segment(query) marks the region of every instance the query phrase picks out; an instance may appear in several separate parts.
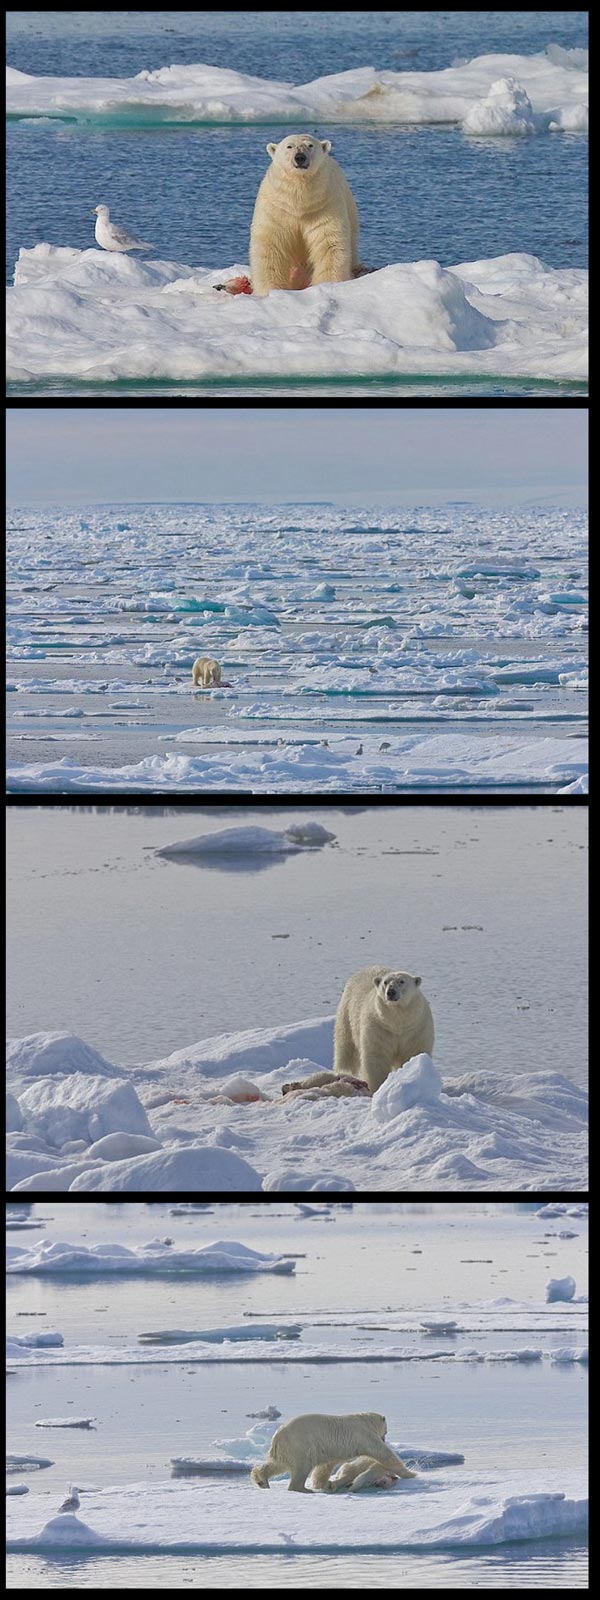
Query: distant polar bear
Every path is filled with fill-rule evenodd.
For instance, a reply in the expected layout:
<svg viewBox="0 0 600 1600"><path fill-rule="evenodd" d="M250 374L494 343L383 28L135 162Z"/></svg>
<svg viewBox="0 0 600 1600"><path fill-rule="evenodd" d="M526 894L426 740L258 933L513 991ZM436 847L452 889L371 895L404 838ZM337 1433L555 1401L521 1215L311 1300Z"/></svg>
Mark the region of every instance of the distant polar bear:
<svg viewBox="0 0 600 1600"><path fill-rule="evenodd" d="M312 1473L312 1483L314 1488L326 1488L335 1466L359 1455L367 1455L401 1478L415 1476L384 1442L387 1425L383 1415L372 1413L341 1415L302 1414L275 1431L266 1461L253 1467L251 1477L253 1484L268 1489L270 1477L290 1474L289 1490L304 1492L307 1477Z"/></svg>
<svg viewBox="0 0 600 1600"><path fill-rule="evenodd" d="M306 135L290 135L277 144L271 143L266 146L271 162L258 191L251 227L250 246L250 269L254 294L263 296L275 289L303 288L311 284L349 280L358 270L359 217L355 201L343 172L331 155L331 142Z"/></svg>
<svg viewBox="0 0 600 1600"><path fill-rule="evenodd" d="M196 687L200 685L204 688L208 687L212 684L217 686L221 685L221 667L216 660L204 656L194 661L192 672L193 685Z"/></svg>
<svg viewBox="0 0 600 1600"><path fill-rule="evenodd" d="M384 968L370 967L353 974L345 986L338 1009L335 1027L334 1072L357 1077L365 1081L373 1094L383 1083L391 1071L400 1068L414 1056L423 1052L431 1055L434 1042L434 1026L430 1007L420 988L422 978Z"/></svg>
<svg viewBox="0 0 600 1600"><path fill-rule="evenodd" d="M371 1456L360 1456L342 1464L326 1487L333 1491L344 1489L354 1492L373 1487L378 1488L391 1488L401 1474L385 1467ZM406 1469L404 1476L417 1476Z"/></svg>

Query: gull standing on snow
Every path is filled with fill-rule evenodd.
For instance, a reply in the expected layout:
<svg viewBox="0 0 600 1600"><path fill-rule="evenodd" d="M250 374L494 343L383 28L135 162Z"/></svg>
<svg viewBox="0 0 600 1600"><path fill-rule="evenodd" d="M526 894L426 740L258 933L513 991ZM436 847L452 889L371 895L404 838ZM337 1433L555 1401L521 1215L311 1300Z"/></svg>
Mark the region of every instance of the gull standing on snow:
<svg viewBox="0 0 600 1600"><path fill-rule="evenodd" d="M109 207L105 205L100 205L95 208L94 213L97 219L95 227L95 236L97 244L103 249L110 252L120 252L125 253L132 250L148 250L154 248L152 244L141 241L130 234L122 227L110 221L110 214Z"/></svg>
<svg viewBox="0 0 600 1600"><path fill-rule="evenodd" d="M77 1512L80 1508L80 1503L79 1492L76 1486L69 1485L70 1490L70 1494L61 1505L59 1509L59 1513Z"/></svg>

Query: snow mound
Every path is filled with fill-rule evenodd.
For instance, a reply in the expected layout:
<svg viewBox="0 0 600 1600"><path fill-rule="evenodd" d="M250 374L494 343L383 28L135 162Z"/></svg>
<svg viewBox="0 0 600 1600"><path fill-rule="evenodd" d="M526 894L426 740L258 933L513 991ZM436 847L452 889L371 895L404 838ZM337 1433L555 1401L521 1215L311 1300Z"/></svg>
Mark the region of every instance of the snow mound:
<svg viewBox="0 0 600 1600"><path fill-rule="evenodd" d="M18 1101L11 1093L6 1092L6 1132L21 1131L24 1127L24 1122Z"/></svg>
<svg viewBox="0 0 600 1600"><path fill-rule="evenodd" d="M412 1058L400 1071L391 1073L383 1085L377 1090L372 1099L371 1109L375 1122L388 1122L401 1113L415 1106L435 1106L441 1095L442 1081L430 1055L423 1053Z"/></svg>
<svg viewBox="0 0 600 1600"><path fill-rule="evenodd" d="M62 1242L42 1241L35 1245L7 1247L7 1273L101 1273L114 1272L135 1273L178 1273L184 1271L200 1275L235 1272L268 1272L291 1275L295 1269L295 1261L256 1251L236 1241L223 1241L189 1250L177 1250L154 1241L144 1246L129 1248L121 1244L100 1244L88 1247Z"/></svg>
<svg viewBox="0 0 600 1600"><path fill-rule="evenodd" d="M125 1075L77 1036L66 1033L39 1032L20 1039L7 1040L7 1073L13 1079L25 1079L48 1076L55 1073L60 1075L85 1074L97 1077L121 1078Z"/></svg>
<svg viewBox="0 0 600 1600"><path fill-rule="evenodd" d="M121 1079L118 1083L104 1077L90 1076L75 1071L65 1079L40 1078L21 1094L19 1102L28 1132L38 1135L59 1150L68 1141L83 1139L88 1146L111 1134L134 1134L152 1137L152 1131L145 1111L132 1084Z"/></svg>
<svg viewBox="0 0 600 1600"><path fill-rule="evenodd" d="M14 287L8 290L8 377L22 384L52 377L89 382L154 379L202 382L231 378L330 378L435 374L452 377L469 375L584 381L586 374L587 274L583 269L550 269L533 256L517 253L446 268L431 260L393 264L351 282L319 284L300 292L277 291L264 298L214 293L215 284L248 269L238 266L217 271L168 261L142 262L92 249L81 251L42 243L19 252Z"/></svg>
<svg viewBox="0 0 600 1600"><path fill-rule="evenodd" d="M248 826L224 829L214 833L176 842L157 850L156 855L160 857L187 856L231 857L244 859L256 855L282 855L293 854L305 848L318 848L335 840L335 835L316 823L295 824L281 832L257 826Z"/></svg>
<svg viewBox="0 0 600 1600"><path fill-rule="evenodd" d="M69 1187L71 1191L102 1189L113 1191L197 1191L207 1190L217 1192L258 1191L261 1187L260 1178L252 1166L231 1151L205 1146L192 1146L186 1149L173 1150L105 1164L102 1169L80 1174Z"/></svg>
<svg viewBox="0 0 600 1600"><path fill-rule="evenodd" d="M473 136L507 136L518 137L534 135L538 130L539 120L534 114L532 105L526 92L513 78L502 78L492 84L485 98L475 103L470 109L462 123L463 132Z"/></svg>
<svg viewBox="0 0 600 1600"><path fill-rule="evenodd" d="M570 1275L562 1279L552 1279L547 1283L545 1293L547 1302L560 1301L568 1301L572 1300L575 1294L576 1285L575 1281Z"/></svg>
<svg viewBox="0 0 600 1600"><path fill-rule="evenodd" d="M105 1135L89 1147L88 1154L90 1158L98 1158L104 1161L116 1161L161 1150L160 1141L150 1136L139 1134L117 1132Z"/></svg>
<svg viewBox="0 0 600 1600"><path fill-rule="evenodd" d="M326 1192L355 1191L355 1185L348 1179L331 1175L323 1176L316 1173L308 1174L300 1171L288 1170L281 1172L273 1172L264 1177L262 1188L266 1191L279 1191Z"/></svg>

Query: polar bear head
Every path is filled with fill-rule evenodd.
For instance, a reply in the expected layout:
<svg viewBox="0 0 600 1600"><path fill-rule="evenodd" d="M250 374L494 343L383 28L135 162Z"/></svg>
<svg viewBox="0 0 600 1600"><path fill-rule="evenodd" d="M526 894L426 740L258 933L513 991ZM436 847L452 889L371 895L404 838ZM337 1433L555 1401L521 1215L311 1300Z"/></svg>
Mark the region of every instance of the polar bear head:
<svg viewBox="0 0 600 1600"><path fill-rule="evenodd" d="M379 1437L384 1441L387 1430L387 1423L386 1419L383 1415L374 1413L361 1413L360 1416L362 1420L372 1427Z"/></svg>
<svg viewBox="0 0 600 1600"><path fill-rule="evenodd" d="M313 174L320 167L332 148L330 140L319 140L306 133L305 135L291 135L277 143L270 143L266 145L267 152L278 169L288 174Z"/></svg>
<svg viewBox="0 0 600 1600"><path fill-rule="evenodd" d="M405 972L383 971L374 978L374 985L380 999L385 1004L404 1006L410 1004L417 990L421 984L421 977L411 975Z"/></svg>

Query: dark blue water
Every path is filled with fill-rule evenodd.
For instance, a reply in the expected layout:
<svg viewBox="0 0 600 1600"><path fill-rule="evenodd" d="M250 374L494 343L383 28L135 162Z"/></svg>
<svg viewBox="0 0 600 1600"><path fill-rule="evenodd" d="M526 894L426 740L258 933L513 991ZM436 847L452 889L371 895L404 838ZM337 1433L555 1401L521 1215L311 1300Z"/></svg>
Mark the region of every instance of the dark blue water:
<svg viewBox="0 0 600 1600"><path fill-rule="evenodd" d="M361 65L394 70L435 70L461 58L494 51L533 53L553 43L570 48L586 45L585 12L210 13L48 13L14 13L8 18L9 62L20 70L37 74L120 77L170 64L206 63L297 83ZM10 281L19 249L42 241L79 248L93 245L94 205L105 201L139 236L152 240L158 257L220 269L247 261L249 228L256 192L267 163L265 144L284 135L283 125L109 128L18 120L8 125L7 275ZM467 140L455 127L323 126L317 131L329 139L358 199L362 228L362 258L374 267L432 257L447 265L520 250L536 254L550 267L586 266L586 137L557 134L527 139Z"/></svg>

